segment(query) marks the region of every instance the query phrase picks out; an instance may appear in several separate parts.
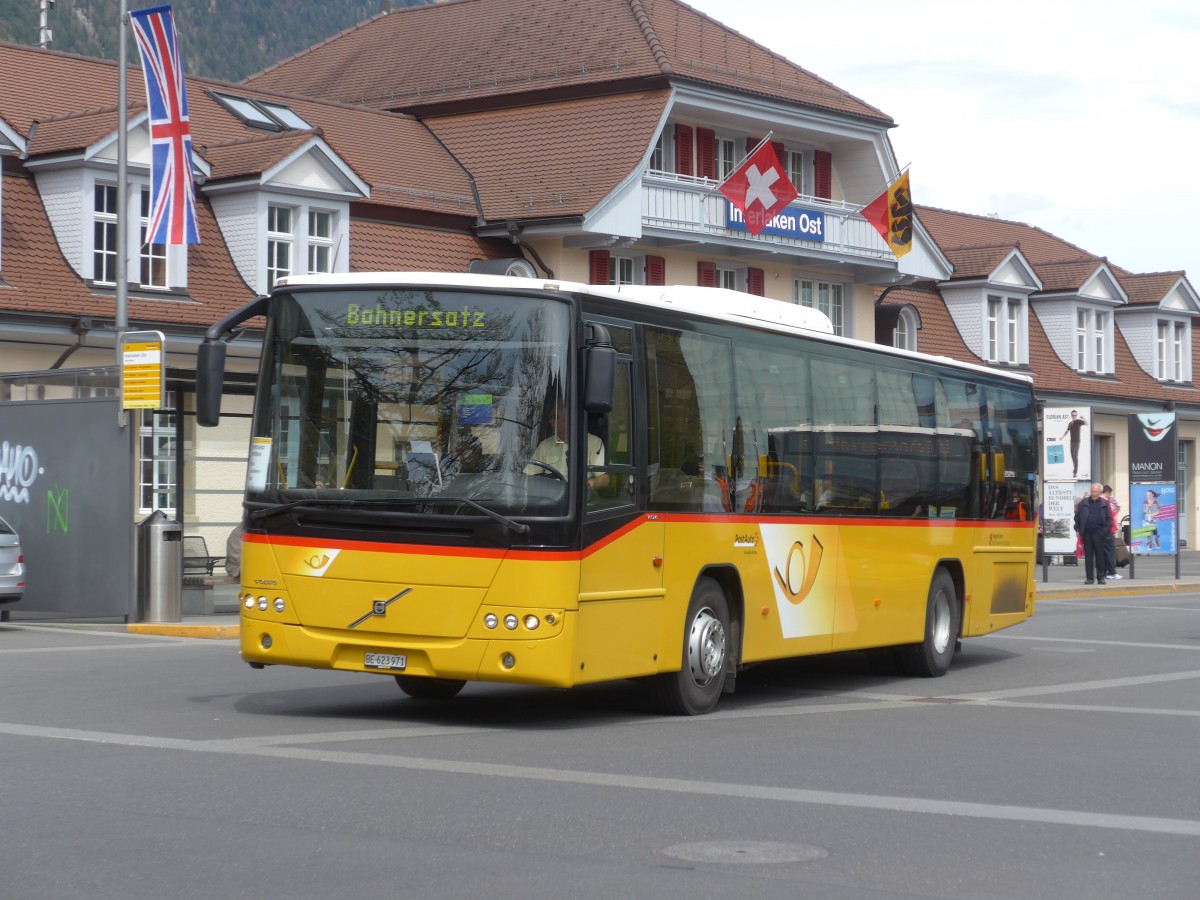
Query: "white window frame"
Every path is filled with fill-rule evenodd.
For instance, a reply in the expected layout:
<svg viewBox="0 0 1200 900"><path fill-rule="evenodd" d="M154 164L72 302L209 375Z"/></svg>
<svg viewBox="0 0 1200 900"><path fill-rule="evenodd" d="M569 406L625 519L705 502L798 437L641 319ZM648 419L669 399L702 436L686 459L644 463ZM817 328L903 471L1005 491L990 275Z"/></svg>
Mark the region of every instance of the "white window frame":
<svg viewBox="0 0 1200 900"><path fill-rule="evenodd" d="M268 292L280 278L293 274L296 246L295 225L298 211L296 207L279 203L269 203L267 209L266 274L266 288ZM279 213L287 213L288 219L287 230L280 229ZM286 261L280 258L286 255Z"/></svg>
<svg viewBox="0 0 1200 900"><path fill-rule="evenodd" d="M638 284L638 260L636 255L628 255L610 254L609 261L609 285L631 285Z"/></svg>
<svg viewBox="0 0 1200 900"><path fill-rule="evenodd" d="M311 208L307 210L307 273L331 273L333 269L333 254L336 214L330 210ZM319 234L320 229L315 227L319 221L324 221L327 233Z"/></svg>
<svg viewBox="0 0 1200 900"><path fill-rule="evenodd" d="M1185 383L1191 381L1190 338L1190 323L1173 319L1161 319L1156 321L1156 377L1160 382Z"/></svg>
<svg viewBox="0 0 1200 900"><path fill-rule="evenodd" d="M174 412L143 410L139 431L140 451L139 456L138 495L139 513L149 513L159 509L171 516L175 515L177 505L159 505L161 500L178 501L178 472L176 452L177 431Z"/></svg>
<svg viewBox="0 0 1200 900"><path fill-rule="evenodd" d="M144 186L139 189L139 232L138 271L139 283L142 288L166 290L170 286L168 244L147 243L149 224L149 213L151 201L151 188ZM156 271L161 273L161 278L156 280L155 275ZM145 276L149 271L149 279Z"/></svg>
<svg viewBox="0 0 1200 900"><path fill-rule="evenodd" d="M738 140L732 136L717 134L714 139L715 169L715 177L719 182L731 176L744 155L738 152ZM745 138L741 139L741 147L745 146Z"/></svg>
<svg viewBox="0 0 1200 900"><path fill-rule="evenodd" d="M1080 373L1111 374L1115 371L1113 364L1113 318L1111 310L1103 308L1079 305L1075 307L1074 325L1075 339L1073 352L1075 371Z"/></svg>
<svg viewBox="0 0 1200 900"><path fill-rule="evenodd" d="M913 351L917 351L917 321L915 313L909 308L905 307L899 311L895 327L892 334L892 345L897 348Z"/></svg>
<svg viewBox="0 0 1200 900"><path fill-rule="evenodd" d="M116 284L118 223L117 204L118 200L117 185L98 180L92 185L92 247L91 264L92 280L98 284ZM104 204L99 204L99 193L103 189ZM97 241L97 231L103 236L101 242ZM112 209L107 208L109 197L112 202ZM107 271L111 263L111 272ZM104 209L97 209L102 205Z"/></svg>
<svg viewBox="0 0 1200 900"><path fill-rule="evenodd" d="M849 335L848 311L846 305L847 285L841 282L822 281L808 275L796 275L793 280L793 303L817 309L828 316L833 325L835 335Z"/></svg>
<svg viewBox="0 0 1200 900"><path fill-rule="evenodd" d="M983 337L982 357L990 363L1006 365L1022 365L1028 363L1027 326L1027 302L1025 297L993 293L985 295L985 327Z"/></svg>
<svg viewBox="0 0 1200 900"><path fill-rule="evenodd" d="M659 134L651 154L648 168L650 172L654 173L670 171L667 166L668 160L672 159L668 152L669 148L668 127Z"/></svg>
<svg viewBox="0 0 1200 900"><path fill-rule="evenodd" d="M801 150L785 148L785 160L782 161L787 171L788 177L800 196L807 196L811 195L810 186L806 182L811 180L811 155Z"/></svg>

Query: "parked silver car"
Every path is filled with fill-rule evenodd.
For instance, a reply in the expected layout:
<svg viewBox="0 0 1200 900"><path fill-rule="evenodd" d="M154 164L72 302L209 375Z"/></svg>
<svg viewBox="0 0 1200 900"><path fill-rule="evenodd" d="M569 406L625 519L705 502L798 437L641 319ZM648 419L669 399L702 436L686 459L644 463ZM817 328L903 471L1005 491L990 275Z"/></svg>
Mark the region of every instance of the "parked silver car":
<svg viewBox="0 0 1200 900"><path fill-rule="evenodd" d="M26 584L26 575L23 554L19 538L16 531L0 516L0 604L8 604L18 602L23 596Z"/></svg>

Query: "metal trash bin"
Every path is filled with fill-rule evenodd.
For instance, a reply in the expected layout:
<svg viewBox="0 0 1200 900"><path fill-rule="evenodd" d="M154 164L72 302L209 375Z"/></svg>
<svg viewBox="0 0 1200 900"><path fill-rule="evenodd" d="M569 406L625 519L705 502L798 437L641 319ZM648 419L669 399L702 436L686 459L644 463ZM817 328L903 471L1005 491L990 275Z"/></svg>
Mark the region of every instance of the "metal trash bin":
<svg viewBox="0 0 1200 900"><path fill-rule="evenodd" d="M182 524L169 517L159 509L138 524L139 547L138 610L138 621L156 623L178 623L182 618Z"/></svg>

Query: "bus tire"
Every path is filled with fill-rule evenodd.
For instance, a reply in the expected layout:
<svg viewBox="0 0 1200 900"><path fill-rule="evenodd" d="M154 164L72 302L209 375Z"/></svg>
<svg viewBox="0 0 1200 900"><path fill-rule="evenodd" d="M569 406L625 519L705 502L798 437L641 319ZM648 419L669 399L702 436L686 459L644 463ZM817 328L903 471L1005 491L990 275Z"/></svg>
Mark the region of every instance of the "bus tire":
<svg viewBox="0 0 1200 900"><path fill-rule="evenodd" d="M449 699L457 695L464 688L466 681L459 680L402 675L395 675L395 680L402 691L407 695L416 699L438 700Z"/></svg>
<svg viewBox="0 0 1200 900"><path fill-rule="evenodd" d="M681 668L677 671L656 676L657 699L665 712L677 715L700 715L712 710L721 696L725 682L728 657L731 651L728 604L722 588L712 578L702 577L696 583L684 622Z"/></svg>
<svg viewBox="0 0 1200 900"><path fill-rule="evenodd" d="M923 642L905 649L902 659L905 673L917 677L938 677L944 675L950 667L959 635L960 607L953 579L944 569L939 568L932 579L928 597Z"/></svg>

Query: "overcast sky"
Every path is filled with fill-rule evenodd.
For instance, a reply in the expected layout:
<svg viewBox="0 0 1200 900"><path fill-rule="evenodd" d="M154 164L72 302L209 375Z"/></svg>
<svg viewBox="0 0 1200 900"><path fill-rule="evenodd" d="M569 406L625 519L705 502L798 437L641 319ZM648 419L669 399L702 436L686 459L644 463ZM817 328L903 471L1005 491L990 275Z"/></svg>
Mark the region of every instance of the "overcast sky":
<svg viewBox="0 0 1200 900"><path fill-rule="evenodd" d="M961 0L820 0L684 0L697 9L883 111L898 124L890 133L899 166L910 165L914 203L970 213L992 214L1036 226L1135 273L1186 270L1191 285L1200 292L1200 2L1193 0L1009 0L1002 4L978 4Z"/></svg>

